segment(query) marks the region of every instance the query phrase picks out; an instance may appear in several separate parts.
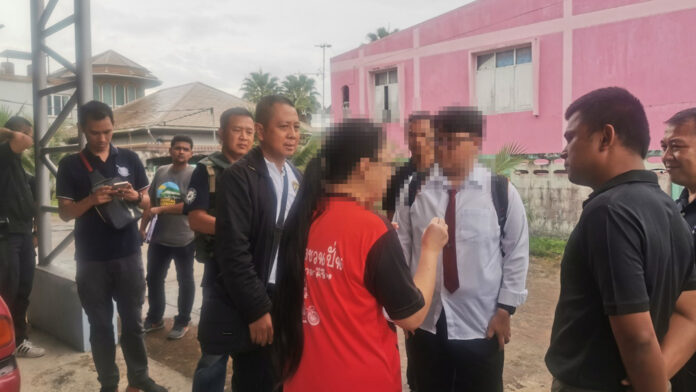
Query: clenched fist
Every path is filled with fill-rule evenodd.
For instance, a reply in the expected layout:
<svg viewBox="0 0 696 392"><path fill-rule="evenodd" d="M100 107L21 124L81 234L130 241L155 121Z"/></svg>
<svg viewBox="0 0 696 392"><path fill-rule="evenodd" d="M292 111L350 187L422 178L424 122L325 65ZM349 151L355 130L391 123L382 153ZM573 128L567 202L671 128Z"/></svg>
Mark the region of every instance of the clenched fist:
<svg viewBox="0 0 696 392"><path fill-rule="evenodd" d="M423 250L434 251L439 253L448 241L448 227L443 218L434 217L429 224L423 234L421 242L421 246Z"/></svg>

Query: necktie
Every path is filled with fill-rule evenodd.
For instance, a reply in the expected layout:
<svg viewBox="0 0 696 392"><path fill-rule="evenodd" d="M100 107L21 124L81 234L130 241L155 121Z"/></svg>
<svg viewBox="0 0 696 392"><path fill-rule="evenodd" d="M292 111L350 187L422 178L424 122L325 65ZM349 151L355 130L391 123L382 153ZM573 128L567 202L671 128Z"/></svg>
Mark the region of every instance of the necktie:
<svg viewBox="0 0 696 392"><path fill-rule="evenodd" d="M445 221L448 226L448 242L443 250L443 279L445 288L451 293L457 290L459 287L456 252L456 220L455 216L456 208L456 189L450 189L448 192L449 199L445 217Z"/></svg>

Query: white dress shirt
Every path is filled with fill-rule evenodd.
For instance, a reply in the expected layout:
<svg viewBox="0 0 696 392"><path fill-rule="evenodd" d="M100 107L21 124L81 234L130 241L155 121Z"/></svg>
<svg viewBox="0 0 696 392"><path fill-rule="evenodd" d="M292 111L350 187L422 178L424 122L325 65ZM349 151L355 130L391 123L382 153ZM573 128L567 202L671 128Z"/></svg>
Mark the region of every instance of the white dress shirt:
<svg viewBox="0 0 696 392"><path fill-rule="evenodd" d="M453 294L444 288L442 272L442 252L438 260L436 282L431 307L421 328L432 333L436 333L436 324L443 308L446 314L448 339L464 340L485 338L487 327L497 308L497 303L517 307L526 300L527 292L525 285L529 259L528 229L525 210L521 199L515 187L509 183L507 219L504 230L504 238L500 241L500 230L491 191L491 174L488 169L477 165L466 180L462 183L456 195L455 214L456 257L459 287ZM415 274L420 255L422 234L433 217L440 217L444 219L449 200L447 191L451 184L436 165L410 207L402 201L408 193L408 183L403 187L397 205L394 219L399 225L398 232L404 253L412 273ZM501 252L501 242L505 257Z"/></svg>
<svg viewBox="0 0 696 392"><path fill-rule="evenodd" d="M283 177L288 174L288 189L284 220L287 218L290 209L295 199L299 186L299 182L290 166L286 161L283 166L282 171L273 163L264 157L268 170L274 186L276 198L276 207L275 222L277 222L280 213L283 190ZM269 283L276 284L276 266L278 258L278 254L276 252L269 277Z"/></svg>

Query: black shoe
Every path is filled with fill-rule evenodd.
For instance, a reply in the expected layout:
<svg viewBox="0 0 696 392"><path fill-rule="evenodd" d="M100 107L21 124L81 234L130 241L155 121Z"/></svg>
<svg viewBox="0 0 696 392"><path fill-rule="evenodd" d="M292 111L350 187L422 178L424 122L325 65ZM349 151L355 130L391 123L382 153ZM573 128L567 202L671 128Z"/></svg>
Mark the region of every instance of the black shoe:
<svg viewBox="0 0 696 392"><path fill-rule="evenodd" d="M118 392L118 387L101 387L100 390L100 392Z"/></svg>
<svg viewBox="0 0 696 392"><path fill-rule="evenodd" d="M145 380L137 383L130 384L129 387L130 388L138 389L144 392L169 392L166 388L155 383L154 379L149 378Z"/></svg>
<svg viewBox="0 0 696 392"><path fill-rule="evenodd" d="M163 320L161 320L157 322L152 322L148 320L144 321L143 330L146 334L147 333L160 329L164 328L164 324Z"/></svg>

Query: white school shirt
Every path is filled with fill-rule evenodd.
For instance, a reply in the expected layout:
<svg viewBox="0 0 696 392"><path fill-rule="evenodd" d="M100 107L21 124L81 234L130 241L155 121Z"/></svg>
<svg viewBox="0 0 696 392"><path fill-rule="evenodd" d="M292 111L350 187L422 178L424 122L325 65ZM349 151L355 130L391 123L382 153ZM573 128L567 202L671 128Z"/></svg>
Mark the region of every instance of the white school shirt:
<svg viewBox="0 0 696 392"><path fill-rule="evenodd" d="M509 184L507 218L502 246L506 257L501 254L500 230L491 192L491 174L488 169L477 165L466 180L462 183L456 195L455 214L456 253L459 288L452 294L444 287L442 273L442 252L438 258L436 284L429 313L420 328L432 333L436 333L436 324L443 308L446 315L448 338L458 340L485 339L487 327L497 308L497 303L517 307L526 300L527 291L525 286L529 260L528 228L524 206L515 186ZM399 225L398 232L404 254L412 273L415 274L419 260L422 234L433 217L444 218L449 199L447 191L451 184L435 165L410 207L402 201L408 194L408 183L403 187L397 205L394 220Z"/></svg>
<svg viewBox="0 0 696 392"><path fill-rule="evenodd" d="M295 199L299 186L299 182L287 161L284 164L281 172L276 165L264 157L268 170L268 171L273 183L276 197L276 207L275 222L277 222L280 213L283 189L283 177L286 173L288 176L288 189L284 220L287 219L289 211ZM276 252L269 277L269 283L274 284L276 283L276 266L278 258L278 254Z"/></svg>

